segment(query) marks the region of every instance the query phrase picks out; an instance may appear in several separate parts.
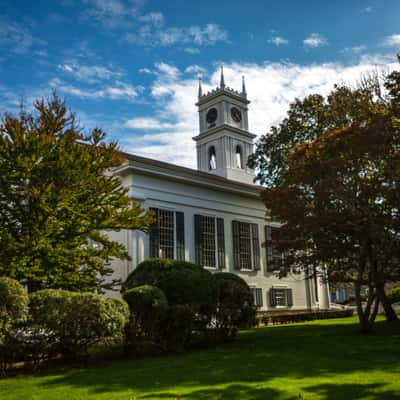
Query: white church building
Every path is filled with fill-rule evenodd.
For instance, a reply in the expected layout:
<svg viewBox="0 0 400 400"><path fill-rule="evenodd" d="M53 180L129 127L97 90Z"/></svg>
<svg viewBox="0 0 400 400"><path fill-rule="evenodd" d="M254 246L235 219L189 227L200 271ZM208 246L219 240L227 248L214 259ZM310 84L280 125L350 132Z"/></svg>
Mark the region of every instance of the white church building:
<svg viewBox="0 0 400 400"><path fill-rule="evenodd" d="M197 170L135 155L126 154L126 163L114 172L120 175L124 186L128 187L130 197L145 208L154 210L157 217L157 224L148 234L138 231L122 231L110 234L112 238L124 244L131 258L128 262L117 260L112 262L114 277L125 280L130 272L142 261L151 257L163 257L194 262L213 272L219 271L235 273L244 279L253 291L255 303L260 310L301 309L329 309L329 289L324 279L306 279L303 275L295 274L279 279L274 272L271 261L277 254L271 241L271 231L280 225L268 219L265 207L259 196L261 187L253 183L254 171L247 167L247 159L253 151L253 142L256 136L249 131L248 116L248 101L244 82L240 92L225 86L222 68L220 86L208 93L203 94L200 82L197 104L201 131L193 138L197 148Z"/></svg>

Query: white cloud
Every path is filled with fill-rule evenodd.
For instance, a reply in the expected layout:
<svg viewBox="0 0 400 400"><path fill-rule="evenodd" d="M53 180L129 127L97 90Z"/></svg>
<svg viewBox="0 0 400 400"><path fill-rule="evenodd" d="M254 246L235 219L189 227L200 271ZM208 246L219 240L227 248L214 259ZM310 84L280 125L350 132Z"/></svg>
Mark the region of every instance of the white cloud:
<svg viewBox="0 0 400 400"><path fill-rule="evenodd" d="M13 22L7 22L4 18L0 17L0 48L4 47L8 49L13 53L20 55L28 53L32 48L37 47L41 47L47 44L45 41L34 37L27 27L18 24Z"/></svg>
<svg viewBox="0 0 400 400"><path fill-rule="evenodd" d="M171 79L175 79L179 77L180 73L179 69L174 66L173 65L162 62L155 64L157 71L158 74L163 76L164 78L167 77Z"/></svg>
<svg viewBox="0 0 400 400"><path fill-rule="evenodd" d="M283 45L287 45L289 42L288 40L282 37L278 36L274 36L267 42L275 44L277 46Z"/></svg>
<svg viewBox="0 0 400 400"><path fill-rule="evenodd" d="M370 6L368 6L362 9L361 10L362 13L371 13L373 10L374 9Z"/></svg>
<svg viewBox="0 0 400 400"><path fill-rule="evenodd" d="M248 97L251 102L249 106L249 116L250 130L258 135L266 133L272 125L278 124L285 116L290 103L311 93L320 93L325 95L331 91L335 83L346 83L353 84L359 80L362 75L381 67L389 70L399 67L393 56L389 60L384 56L363 56L355 65L346 65L335 63L304 65L280 63L264 64L245 64L238 63L224 64L225 80L229 86L240 89L241 85L241 76L245 74ZM197 99L197 79L176 73L174 78L159 71L151 88L155 108L160 111L150 118L136 118L129 124L132 129L138 129L138 135L128 135L120 142L125 150L140 155L194 168L196 164L195 147L192 137L198 134L198 114L194 104ZM219 84L219 67L216 68L208 79L203 79L203 89L205 93ZM142 134L142 129L158 130L154 133Z"/></svg>
<svg viewBox="0 0 400 400"><path fill-rule="evenodd" d="M139 73L150 74L154 73L148 68L141 68L140 70L139 68Z"/></svg>
<svg viewBox="0 0 400 400"><path fill-rule="evenodd" d="M143 22L150 23L157 25L159 25L163 24L164 20L164 17L162 13L158 12L150 12L150 13L143 15L139 17L139 20Z"/></svg>
<svg viewBox="0 0 400 400"><path fill-rule="evenodd" d="M64 83L64 82L57 78L50 80L49 84L50 88L55 89L59 92L82 98L89 99L98 99L100 98L105 99L118 100L122 99L123 100L130 101L138 96L138 92L136 88L129 84L120 81L116 81L109 85L103 87L97 88L87 88L79 87Z"/></svg>
<svg viewBox="0 0 400 400"><path fill-rule="evenodd" d="M124 125L127 128L133 129L150 130L174 129L177 126L175 124L162 122L159 119L150 117L144 117L142 118L135 118L127 120Z"/></svg>
<svg viewBox="0 0 400 400"><path fill-rule="evenodd" d="M400 34L392 34L394 35L387 36L384 41L383 44L387 46L400 46Z"/></svg>
<svg viewBox="0 0 400 400"><path fill-rule="evenodd" d="M193 55L201 53L199 52L201 51L197 48L191 47L186 47L185 49L184 47L184 52L188 53L189 54L193 54Z"/></svg>
<svg viewBox="0 0 400 400"><path fill-rule="evenodd" d="M202 67L198 65L191 65L185 68L185 73L200 75L206 74L204 73L206 72L205 68Z"/></svg>
<svg viewBox="0 0 400 400"><path fill-rule="evenodd" d="M344 48L343 51L345 53L349 53L357 55L362 53L366 51L367 50L367 46L363 45L357 45L359 46L348 47Z"/></svg>
<svg viewBox="0 0 400 400"><path fill-rule="evenodd" d="M86 7L82 12L82 16L86 19L92 19L97 22L101 23L108 28L119 28L123 26L127 26L131 23L133 18L137 18L140 14L143 4L143 0L130 0L126 1L116 0L83 0L83 2Z"/></svg>
<svg viewBox="0 0 400 400"><path fill-rule="evenodd" d="M306 47L315 48L327 45L328 43L325 37L318 33L313 33L303 40L303 43Z"/></svg>
<svg viewBox="0 0 400 400"><path fill-rule="evenodd" d="M227 32L219 27L219 25L211 23L204 26L195 25L187 27L165 27L162 19L155 21L151 19L140 26L137 32L133 33L129 33L125 35L125 40L129 43L153 47L166 47L181 44L190 44L198 46L209 46L221 41L227 41L228 36Z"/></svg>
<svg viewBox="0 0 400 400"><path fill-rule="evenodd" d="M83 81L87 83L94 83L99 82L104 80L117 79L125 75L121 72L114 69L116 68L108 68L104 66L96 65L84 65L74 62L69 62L62 64L58 64L58 69L66 73L79 80Z"/></svg>

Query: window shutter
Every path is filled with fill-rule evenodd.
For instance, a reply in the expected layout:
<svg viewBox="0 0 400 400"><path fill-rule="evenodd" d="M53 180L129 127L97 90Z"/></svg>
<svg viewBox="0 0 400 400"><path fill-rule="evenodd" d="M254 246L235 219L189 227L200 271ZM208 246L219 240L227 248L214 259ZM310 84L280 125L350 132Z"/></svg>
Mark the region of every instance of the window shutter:
<svg viewBox="0 0 400 400"><path fill-rule="evenodd" d="M266 271L272 271L273 269L272 262L273 264L273 258L272 237L272 233L271 226L265 224L264 228L265 232L265 236L266 260L267 265L266 266Z"/></svg>
<svg viewBox="0 0 400 400"><path fill-rule="evenodd" d="M251 224L252 231L252 235L253 255L253 266L254 270L260 270L260 251L259 234L258 225L256 224Z"/></svg>
<svg viewBox="0 0 400 400"><path fill-rule="evenodd" d="M258 307L262 307L263 305L262 290L261 288L257 288L255 289L256 299L256 306Z"/></svg>
<svg viewBox="0 0 400 400"><path fill-rule="evenodd" d="M276 306L276 303L274 290L272 287L269 291L269 305L272 306Z"/></svg>
<svg viewBox="0 0 400 400"><path fill-rule="evenodd" d="M224 226L224 222L223 218L217 218L217 241L218 261L218 267L221 269L225 268L225 247Z"/></svg>
<svg viewBox="0 0 400 400"><path fill-rule="evenodd" d="M293 292L291 288L287 289L287 303L288 307L294 306L293 305Z"/></svg>
<svg viewBox="0 0 400 400"><path fill-rule="evenodd" d="M236 270L240 270L240 243L239 226L240 222L238 221L232 221L233 242L233 247L234 269Z"/></svg>
<svg viewBox="0 0 400 400"><path fill-rule="evenodd" d="M158 209L156 208L150 208L150 209L154 214L156 219L154 223L150 226L149 231L149 252L150 258L155 258L159 257L160 242L159 235Z"/></svg>
<svg viewBox="0 0 400 400"><path fill-rule="evenodd" d="M177 210L176 215L176 259L179 260L185 260L185 238L184 217L184 213L182 212L178 212Z"/></svg>
<svg viewBox="0 0 400 400"><path fill-rule="evenodd" d="M202 254L201 237L202 217L201 215L194 215L194 219L195 237L195 263L199 265L202 265Z"/></svg>

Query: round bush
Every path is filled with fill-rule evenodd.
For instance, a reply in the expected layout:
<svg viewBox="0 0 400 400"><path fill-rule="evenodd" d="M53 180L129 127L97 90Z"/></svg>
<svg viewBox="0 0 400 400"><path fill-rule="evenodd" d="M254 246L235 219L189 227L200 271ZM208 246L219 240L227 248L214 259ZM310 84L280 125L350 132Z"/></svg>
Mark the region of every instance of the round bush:
<svg viewBox="0 0 400 400"><path fill-rule="evenodd" d="M147 285L143 285L141 286L135 287L124 292L123 297L126 302L129 306L130 310L134 312L146 312L154 308L160 307L165 308L168 304L167 299L163 291L155 286Z"/></svg>
<svg viewBox="0 0 400 400"><path fill-rule="evenodd" d="M221 272L212 275L216 283L218 292L218 299L216 317L216 325L221 337L233 337L239 328L245 328L254 325L255 321L255 310L253 296L249 287L243 279L234 274Z"/></svg>
<svg viewBox="0 0 400 400"><path fill-rule="evenodd" d="M48 289L33 293L30 297L30 306L33 326L37 327L48 333L52 338L53 342L59 344L59 350L65 355L74 357L86 354L89 347L100 340L120 334L127 320L128 312L128 306L123 304L123 300L108 299L100 295L89 293L76 293L63 290Z"/></svg>
<svg viewBox="0 0 400 400"><path fill-rule="evenodd" d="M146 285L156 286L164 292L170 305L188 305L197 306L205 310L208 308L213 309L215 308L217 294L214 280L211 273L200 266L195 264L183 261L156 258L146 260L138 265L136 269L129 275L124 285L124 290L139 286Z"/></svg>
<svg viewBox="0 0 400 400"><path fill-rule="evenodd" d="M0 344L2 344L9 332L22 322L26 321L28 314L28 296L19 282L13 279L6 277L0 277Z"/></svg>
<svg viewBox="0 0 400 400"><path fill-rule="evenodd" d="M125 328L126 351L129 353L138 353L139 348L146 349L146 344L150 343L154 345L160 341L161 335L162 325L165 319L168 303L165 295L162 290L156 287L148 285L143 285L128 290L124 292L124 300L128 303L131 313L129 321Z"/></svg>

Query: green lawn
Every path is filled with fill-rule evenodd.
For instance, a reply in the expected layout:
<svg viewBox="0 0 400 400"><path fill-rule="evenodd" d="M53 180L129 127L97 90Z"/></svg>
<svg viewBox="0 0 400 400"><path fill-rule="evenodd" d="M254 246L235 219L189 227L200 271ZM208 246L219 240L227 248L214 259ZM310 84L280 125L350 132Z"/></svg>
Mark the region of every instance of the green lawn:
<svg viewBox="0 0 400 400"><path fill-rule="evenodd" d="M126 361L114 361L102 366L53 372L47 375L25 376L0 380L0 400L18 399L57 400L89 399L104 400L119 399L123 400L146 399L182 399L207 400L216 399L237 400L256 399L268 400L298 399L301 392L304 399L347 400L359 399L400 400L400 325L389 327L382 321L377 324L375 334L368 336L360 336L357 331L356 319L352 318L261 328L255 329L241 333L235 342L204 351L195 351L184 355Z"/></svg>

